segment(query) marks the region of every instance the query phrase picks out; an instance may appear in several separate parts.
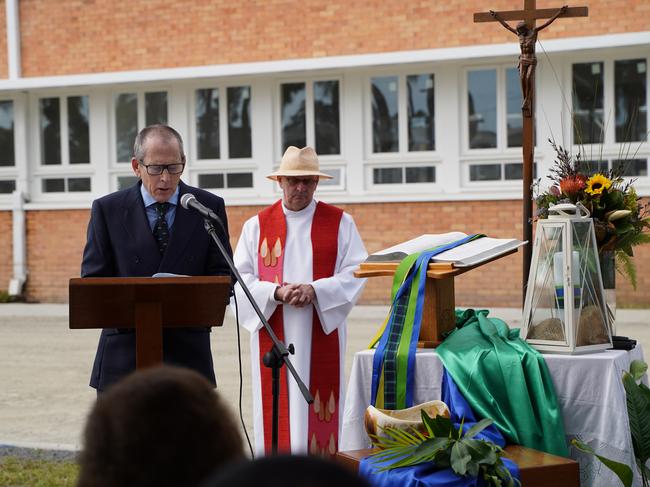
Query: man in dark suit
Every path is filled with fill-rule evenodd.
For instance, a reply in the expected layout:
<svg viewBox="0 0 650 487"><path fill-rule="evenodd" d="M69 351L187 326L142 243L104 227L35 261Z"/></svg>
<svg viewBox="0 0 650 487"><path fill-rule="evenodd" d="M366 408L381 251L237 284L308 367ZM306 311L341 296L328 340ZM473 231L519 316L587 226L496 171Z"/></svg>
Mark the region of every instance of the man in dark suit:
<svg viewBox="0 0 650 487"><path fill-rule="evenodd" d="M198 201L215 212L224 222L224 229L217 228L221 241L231 255L225 208L223 199L209 192L188 186L180 180L186 160L181 137L173 128L163 125L153 125L142 130L136 137L132 162L133 171L141 180L134 186L105 196L93 202L81 269L81 277L146 277L160 272L187 275L230 275L229 269L217 246L204 228L202 216L180 206L180 197L187 192L194 194ZM133 329L104 329L101 334L89 384L100 392L135 369L135 333ZM193 368L216 385L209 337L210 329L206 327L164 329L163 338L163 362Z"/></svg>

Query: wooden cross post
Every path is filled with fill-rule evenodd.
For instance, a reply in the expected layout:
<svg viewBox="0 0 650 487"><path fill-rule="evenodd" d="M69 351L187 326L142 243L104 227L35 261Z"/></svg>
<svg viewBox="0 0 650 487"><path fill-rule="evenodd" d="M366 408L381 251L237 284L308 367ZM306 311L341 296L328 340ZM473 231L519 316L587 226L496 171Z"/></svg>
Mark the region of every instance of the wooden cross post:
<svg viewBox="0 0 650 487"><path fill-rule="evenodd" d="M523 101L522 107L523 123L523 240L529 241L523 251L523 293L522 302L525 301L526 290L532 254L532 209L533 205L532 184L534 148L534 94L535 90L534 73L537 62L535 51L538 32L546 27L559 17L586 17L588 13L588 7L570 7L565 6L558 9L536 9L536 0L524 0L524 9L511 11L494 11L474 13L474 22L490 22L497 21L508 30L518 36L521 50L518 66L521 84ZM545 23L536 28L536 19L548 19ZM516 20L520 21L514 29L506 21Z"/></svg>

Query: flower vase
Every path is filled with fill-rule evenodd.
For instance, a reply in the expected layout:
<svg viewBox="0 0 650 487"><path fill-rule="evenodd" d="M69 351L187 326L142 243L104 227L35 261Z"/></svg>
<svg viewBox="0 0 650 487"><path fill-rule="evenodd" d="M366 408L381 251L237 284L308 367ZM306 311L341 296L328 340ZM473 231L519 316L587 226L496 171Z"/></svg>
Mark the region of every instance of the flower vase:
<svg viewBox="0 0 650 487"><path fill-rule="evenodd" d="M611 324L611 332L612 336L615 335L616 298L616 276L615 255L614 251L606 251L599 254L601 273L607 310Z"/></svg>

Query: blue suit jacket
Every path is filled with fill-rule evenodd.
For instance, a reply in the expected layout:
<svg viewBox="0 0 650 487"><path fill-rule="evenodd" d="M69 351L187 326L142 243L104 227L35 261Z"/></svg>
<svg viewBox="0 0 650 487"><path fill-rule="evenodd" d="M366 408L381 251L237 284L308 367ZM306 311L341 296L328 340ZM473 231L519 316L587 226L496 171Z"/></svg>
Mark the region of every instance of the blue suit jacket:
<svg viewBox="0 0 650 487"><path fill-rule="evenodd" d="M81 277L145 277L160 272L188 275L230 275L230 271L217 246L204 228L203 219L198 213L177 206L168 246L162 258L148 223L139 183L132 187L107 195L93 202L81 269ZM92 372L90 385L101 391L135 369L135 334L133 329L104 329L101 334ZM205 327L166 329L163 334L163 362L185 366L197 370L216 385L209 337L210 329ZM218 235L228 251L232 255L228 237L227 218L223 199L209 192L186 185L181 180L179 200L184 193L193 193L198 201L215 212L223 220L226 234L217 226Z"/></svg>

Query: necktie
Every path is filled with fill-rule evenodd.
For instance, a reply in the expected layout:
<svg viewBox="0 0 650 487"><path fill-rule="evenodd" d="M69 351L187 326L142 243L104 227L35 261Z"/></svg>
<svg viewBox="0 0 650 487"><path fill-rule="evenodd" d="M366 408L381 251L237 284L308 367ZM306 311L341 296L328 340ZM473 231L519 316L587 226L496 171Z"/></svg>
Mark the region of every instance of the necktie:
<svg viewBox="0 0 650 487"><path fill-rule="evenodd" d="M165 215L169 207L169 203L155 203L154 206L157 214L157 218L153 230L153 234L156 239L160 253L163 254L168 244L169 238L169 228L166 220Z"/></svg>

